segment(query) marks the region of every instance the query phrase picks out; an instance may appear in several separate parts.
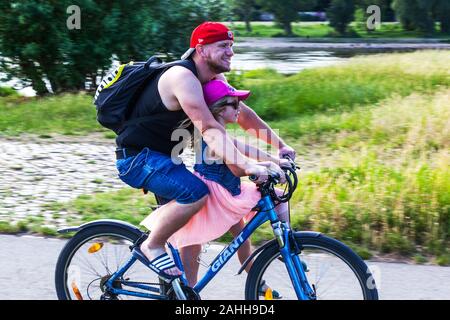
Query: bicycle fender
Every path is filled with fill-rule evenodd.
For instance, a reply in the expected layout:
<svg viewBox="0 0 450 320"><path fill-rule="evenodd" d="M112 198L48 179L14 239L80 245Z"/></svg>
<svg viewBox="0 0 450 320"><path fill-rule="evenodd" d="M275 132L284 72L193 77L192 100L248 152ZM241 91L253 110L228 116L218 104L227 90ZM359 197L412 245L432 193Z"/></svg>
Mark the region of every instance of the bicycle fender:
<svg viewBox="0 0 450 320"><path fill-rule="evenodd" d="M111 219L99 219L101 220L97 220L85 223L79 226L76 226L59 229L57 232L61 234L73 232L77 232L87 228L96 226L101 225L116 226L121 227L125 229L127 229L141 236L144 232L132 224L124 221Z"/></svg>
<svg viewBox="0 0 450 320"><path fill-rule="evenodd" d="M277 242L275 241L277 240L273 239L269 241L262 246L255 250L244 262L236 275L238 275L242 273L242 272L250 261L262 251L268 247Z"/></svg>
<svg viewBox="0 0 450 320"><path fill-rule="evenodd" d="M268 247L274 245L278 245L275 239L272 239L256 250L245 260L237 274L238 275L242 273L249 262L261 252ZM296 236L301 237L318 237L322 234L320 232L308 231L302 231L298 232L294 232Z"/></svg>

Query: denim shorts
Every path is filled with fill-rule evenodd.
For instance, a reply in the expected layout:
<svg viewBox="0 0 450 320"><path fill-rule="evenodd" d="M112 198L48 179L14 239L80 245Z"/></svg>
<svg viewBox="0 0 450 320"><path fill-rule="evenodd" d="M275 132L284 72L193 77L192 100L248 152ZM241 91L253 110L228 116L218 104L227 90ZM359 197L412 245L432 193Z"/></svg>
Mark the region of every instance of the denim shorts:
<svg viewBox="0 0 450 320"><path fill-rule="evenodd" d="M205 183L189 171L183 163L179 164L174 163L170 156L146 148L137 155L123 159L117 160L116 164L119 174L119 178L128 185L134 188L143 188L163 198L170 200L175 200L181 204L188 204L193 203L199 200L209 193L208 188Z"/></svg>

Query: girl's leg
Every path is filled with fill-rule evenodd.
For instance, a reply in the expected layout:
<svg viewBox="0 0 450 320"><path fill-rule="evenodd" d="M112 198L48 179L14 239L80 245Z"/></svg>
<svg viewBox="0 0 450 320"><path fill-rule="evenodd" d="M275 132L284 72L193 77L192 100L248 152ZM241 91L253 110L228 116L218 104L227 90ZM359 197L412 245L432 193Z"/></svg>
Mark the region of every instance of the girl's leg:
<svg viewBox="0 0 450 320"><path fill-rule="evenodd" d="M275 209L276 212L279 220L284 221L285 221L289 224L290 223L289 218L289 206L287 202L286 202L278 205ZM283 191L279 189L275 189L276 193L279 195L281 195Z"/></svg>
<svg viewBox="0 0 450 320"><path fill-rule="evenodd" d="M251 254L252 250L251 243L249 239L247 239L241 246L238 251L238 257L241 264L243 264L246 260ZM229 231L232 233L233 237L235 237L241 232L245 225L243 219L241 219L238 223L231 227ZM249 271L252 265L252 261L250 261L247 265L245 269L247 273Z"/></svg>
<svg viewBox="0 0 450 320"><path fill-rule="evenodd" d="M238 257L241 264L243 264L246 260L251 254L252 250L251 243L248 238L241 246L238 251ZM245 225L243 219L238 223L231 227L229 231L232 233L233 237L235 237L241 232ZM269 287L265 281L263 281L259 289L260 293L264 293ZM286 204L286 207L279 211L281 212L276 214L282 214L282 217L278 216L281 220L283 216L288 218L287 211L288 213L288 207ZM250 260L245 269L248 274L253 264L253 260ZM281 296L275 289L272 294L277 297L278 300ZM283 207L284 204L282 204L278 207Z"/></svg>
<svg viewBox="0 0 450 320"><path fill-rule="evenodd" d="M188 281L188 286L193 287L197 283L197 279L199 267L199 264L197 260L202 248L201 244L196 244L188 246L182 247L179 249L181 258L185 271L186 277Z"/></svg>
<svg viewBox="0 0 450 320"><path fill-rule="evenodd" d="M241 264L243 264L246 260L252 253L252 249L250 239L247 239L241 246L238 251L238 257ZM289 222L289 209L287 203L281 203L276 209L277 214L280 220ZM245 224L242 218L238 223L231 227L229 230L232 234L234 238L241 232L245 225ZM250 261L245 268L246 272L250 272L249 271L252 265L253 261ZM283 191L277 189L278 194Z"/></svg>

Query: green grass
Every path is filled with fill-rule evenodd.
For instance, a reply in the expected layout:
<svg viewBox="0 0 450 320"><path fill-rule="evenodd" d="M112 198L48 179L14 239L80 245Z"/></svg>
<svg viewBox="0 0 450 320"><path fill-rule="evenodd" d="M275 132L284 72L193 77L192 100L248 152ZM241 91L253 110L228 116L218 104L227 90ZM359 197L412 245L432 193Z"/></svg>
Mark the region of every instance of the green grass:
<svg viewBox="0 0 450 320"><path fill-rule="evenodd" d="M436 262L438 265L445 266L449 266L450 264L450 254L442 254L444 255L440 255L436 260Z"/></svg>
<svg viewBox="0 0 450 320"><path fill-rule="evenodd" d="M5 221L0 221L0 233L4 233L8 234L11 233L13 234L19 232L19 228L15 225L9 222Z"/></svg>
<svg viewBox="0 0 450 320"><path fill-rule="evenodd" d="M416 246L424 247L425 252L432 254L441 254L450 244L450 159L448 151L450 147L450 135L448 130L450 90L446 89L434 94L415 94L405 98L394 98L356 112L363 117L365 125L343 126L343 119L353 118L344 113L341 120L336 114L330 117L337 120L336 131L321 131L319 140L312 146L308 146L306 132L304 139L297 140L297 149L306 148L334 152L332 165L307 173L302 174L298 190L292 200L292 208L302 229L313 229L329 234L345 241L351 241L364 247L386 253L395 252L406 255L414 254ZM309 117L312 127L316 119L316 129L327 123L325 115L317 118Z"/></svg>
<svg viewBox="0 0 450 320"><path fill-rule="evenodd" d="M7 87L1 87L0 85L0 97L17 97L18 95L18 94L14 89Z"/></svg>
<svg viewBox="0 0 450 320"><path fill-rule="evenodd" d="M84 135L91 132L104 131L100 125L96 121L96 112L90 95L81 93L79 94L67 94L42 98L8 97L4 98L0 98L0 113L3 115L0 118L0 133L4 135L18 135L22 133L30 133L47 136L51 133L57 133L67 135Z"/></svg>
<svg viewBox="0 0 450 320"><path fill-rule="evenodd" d="M44 219L41 217L29 217L24 220L21 220L16 222L4 221L0 221L0 233L12 234L25 233L32 233L47 236L55 237L59 236L56 229L52 227L43 225Z"/></svg>
<svg viewBox="0 0 450 320"><path fill-rule="evenodd" d="M13 234L15 234L29 231L29 222L27 221L22 220L14 223L9 221L0 221L0 233Z"/></svg>
<svg viewBox="0 0 450 320"><path fill-rule="evenodd" d="M334 66L306 70L291 76L275 75L273 70L261 70L255 78L256 71L244 72L242 76L234 76L235 83L241 88L250 89L252 93L248 102L260 116L266 120L289 118L298 115L350 111L354 106L374 104L395 94L405 96L415 92L431 92L443 87L450 85L450 52L446 51L421 51L413 53L389 54L383 54L366 57L356 57L346 63Z"/></svg>
<svg viewBox="0 0 450 320"><path fill-rule="evenodd" d="M31 231L34 233L40 234L46 236L55 237L59 235L56 229L46 226L33 226L30 231Z"/></svg>
<svg viewBox="0 0 450 320"><path fill-rule="evenodd" d="M403 30L402 26L398 23L382 23L380 27L373 31L367 31L364 24L354 22L350 24L348 34L343 37L368 39L381 38L393 39L408 38L420 38L427 36L419 31L409 31ZM251 22L251 33L246 30L244 22L234 22L232 23L226 23L235 33L236 37L276 37L285 36L284 30L280 26L273 22ZM333 28L329 26L328 22L297 22L292 24L292 29L294 36L305 38L343 38ZM436 38L448 39L450 36L441 34L437 32L432 36ZM438 24L435 29L438 30Z"/></svg>
<svg viewBox="0 0 450 320"><path fill-rule="evenodd" d="M98 193L91 195L81 195L71 202L65 203L53 203L45 206L45 209L60 213L65 217L73 217L73 224L83 223L99 219L115 219L127 221L133 224L137 225L152 211L151 207L155 205L155 201L153 195L144 196L142 191L129 188L125 188L116 192Z"/></svg>
<svg viewBox="0 0 450 320"><path fill-rule="evenodd" d="M428 259L422 255L421 254L417 254L413 256L414 260L417 264L423 264L428 262Z"/></svg>

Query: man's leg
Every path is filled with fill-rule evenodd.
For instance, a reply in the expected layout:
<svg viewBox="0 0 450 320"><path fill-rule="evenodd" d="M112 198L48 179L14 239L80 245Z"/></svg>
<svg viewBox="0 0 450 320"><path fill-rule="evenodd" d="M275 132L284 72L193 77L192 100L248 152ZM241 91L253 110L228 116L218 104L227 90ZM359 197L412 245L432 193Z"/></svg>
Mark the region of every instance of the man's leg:
<svg viewBox="0 0 450 320"><path fill-rule="evenodd" d="M194 245L186 246L179 249L182 262L185 270L185 274L188 281L189 286L192 287L197 283L197 281L199 266L197 259L201 251L201 244L196 244Z"/></svg>
<svg viewBox="0 0 450 320"><path fill-rule="evenodd" d="M166 205L156 210L153 214L157 214L152 230L148 238L141 244L141 249L145 256L150 260L154 259L165 252L165 245L169 237L175 233L179 229L186 224L193 215L198 212L205 203L207 196L205 196L195 202L188 204L182 204L172 201ZM175 267L164 271L170 275L180 275L181 271Z"/></svg>

